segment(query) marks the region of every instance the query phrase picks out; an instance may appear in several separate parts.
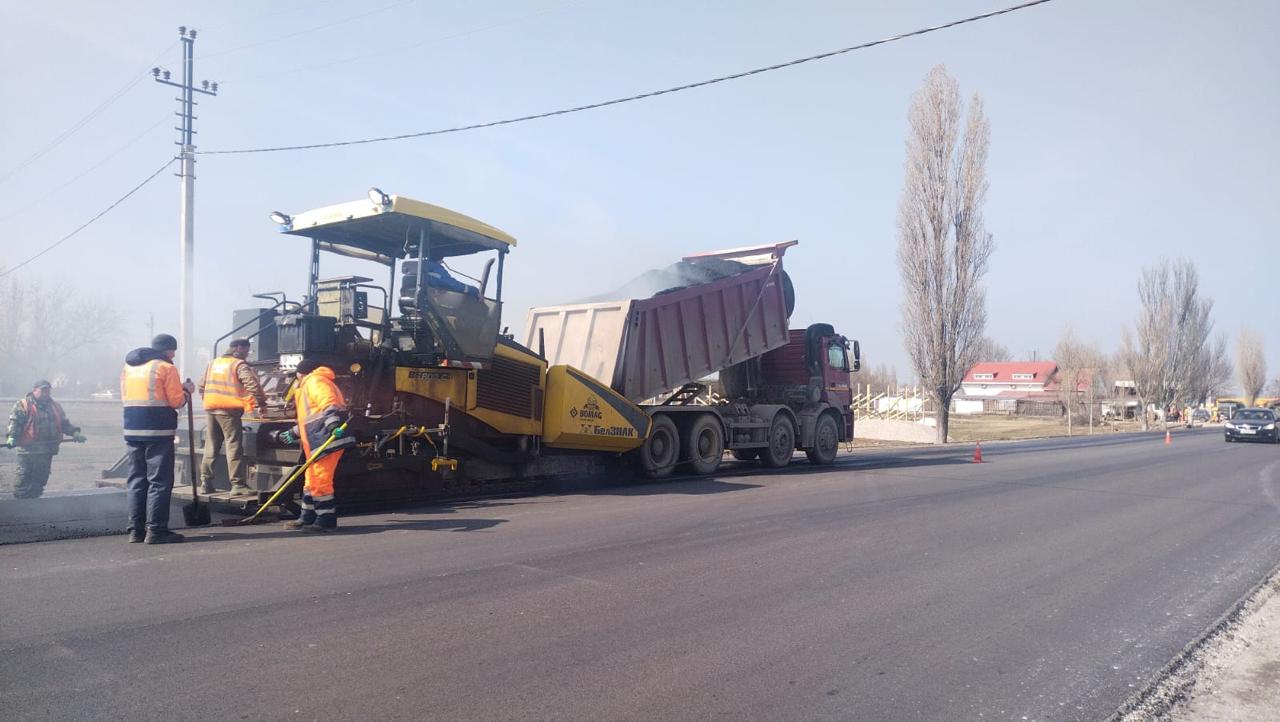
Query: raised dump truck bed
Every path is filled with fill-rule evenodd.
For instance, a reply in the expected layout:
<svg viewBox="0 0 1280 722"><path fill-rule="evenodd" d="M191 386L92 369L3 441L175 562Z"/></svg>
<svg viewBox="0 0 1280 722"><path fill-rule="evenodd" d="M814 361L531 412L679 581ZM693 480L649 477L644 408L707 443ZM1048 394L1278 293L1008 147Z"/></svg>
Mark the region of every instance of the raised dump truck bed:
<svg viewBox="0 0 1280 722"><path fill-rule="evenodd" d="M792 242L688 256L674 266L647 274L618 292L617 298L531 309L527 319L523 342L528 348L542 349L550 365L567 364L583 371L634 402L651 399L788 344L788 317L793 304L789 282L781 269L783 255ZM646 298L629 296L648 292Z"/></svg>
<svg viewBox="0 0 1280 722"><path fill-rule="evenodd" d="M788 464L795 450L804 450L815 463L832 463L840 442L852 439L853 423L848 375L857 365L857 348L850 365L848 340L827 324L815 324L804 330L790 331L787 320L794 306L794 293L782 266L783 255L796 241L688 256L670 267L646 273L615 292L573 304L536 308L529 313L524 335L525 344L543 354L551 365L566 364L582 371L641 407L654 420L643 446L635 451L641 466L650 477L662 477L681 466L696 474L714 473L725 451L777 468ZM701 380L719 372L725 397L707 405Z"/></svg>

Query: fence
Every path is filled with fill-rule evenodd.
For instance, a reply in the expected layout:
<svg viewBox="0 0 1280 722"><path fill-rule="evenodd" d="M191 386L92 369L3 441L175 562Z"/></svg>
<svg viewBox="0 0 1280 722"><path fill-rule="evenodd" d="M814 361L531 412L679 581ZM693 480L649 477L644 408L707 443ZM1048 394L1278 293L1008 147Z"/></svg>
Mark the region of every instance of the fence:
<svg viewBox="0 0 1280 722"><path fill-rule="evenodd" d="M918 421L922 418L935 415L932 403L920 394L918 389L900 389L896 391L887 388L884 392L877 392L871 389L863 390L859 389L853 396L852 406L856 417L867 418L876 418L890 420L905 420Z"/></svg>

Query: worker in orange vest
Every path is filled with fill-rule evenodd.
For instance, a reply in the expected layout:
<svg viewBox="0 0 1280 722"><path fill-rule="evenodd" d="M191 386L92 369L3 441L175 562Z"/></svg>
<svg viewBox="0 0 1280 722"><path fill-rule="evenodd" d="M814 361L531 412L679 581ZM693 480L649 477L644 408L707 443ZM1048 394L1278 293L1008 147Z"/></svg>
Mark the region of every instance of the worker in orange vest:
<svg viewBox="0 0 1280 722"><path fill-rule="evenodd" d="M42 379L34 384L31 392L16 402L11 412L5 443L7 448L17 448L18 481L14 489L14 498L37 498L41 496L50 476L52 457L58 453L64 435L71 436L76 442L83 443L86 439L69 419L60 404L53 399L51 383Z"/></svg>
<svg viewBox="0 0 1280 722"><path fill-rule="evenodd" d="M201 469L201 492L207 494L214 492L214 464L225 442L231 495L242 495L254 493L248 484L243 446L243 414L255 407L265 409L266 401L259 379L246 361L250 350L250 342L246 339L236 339L231 342L228 352L211 361L202 377L199 387L207 417L204 448Z"/></svg>
<svg viewBox="0 0 1280 722"><path fill-rule="evenodd" d="M159 334L152 341L151 346L136 349L127 354L121 376L121 395L123 410L123 434L128 448L129 470L127 488L129 543L163 544L183 541L183 536L168 529L171 496L174 479L174 439L177 427L177 410L187 403L195 385L189 381L181 382L178 371L172 362L177 350L177 340L169 334Z"/></svg>
<svg viewBox="0 0 1280 722"><path fill-rule="evenodd" d="M346 435L341 427L348 417L345 400L335 381L335 374L331 369L312 360L305 359L296 366L297 384L294 394L297 423L294 428L276 433L276 439L282 443L292 444L300 440L307 459L332 436L333 440L306 470L301 517L297 520L286 522L285 527L289 529L317 532L334 531L337 527L334 482L335 471L345 448L354 444L356 439Z"/></svg>

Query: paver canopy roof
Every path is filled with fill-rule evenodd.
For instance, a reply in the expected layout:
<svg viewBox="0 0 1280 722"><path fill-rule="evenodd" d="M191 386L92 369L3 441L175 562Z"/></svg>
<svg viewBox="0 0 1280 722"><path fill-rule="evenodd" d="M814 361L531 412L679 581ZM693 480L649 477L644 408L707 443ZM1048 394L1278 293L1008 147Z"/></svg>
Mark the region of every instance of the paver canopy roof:
<svg viewBox="0 0 1280 722"><path fill-rule="evenodd" d="M322 249L342 255L390 264L398 258L415 256L419 238L426 238L430 256L436 258L464 255L486 250L505 250L517 244L514 237L481 221L445 208L401 196L389 196L385 206L369 200L353 201L304 212L293 217L291 224L282 228L285 233L313 238L318 241Z"/></svg>

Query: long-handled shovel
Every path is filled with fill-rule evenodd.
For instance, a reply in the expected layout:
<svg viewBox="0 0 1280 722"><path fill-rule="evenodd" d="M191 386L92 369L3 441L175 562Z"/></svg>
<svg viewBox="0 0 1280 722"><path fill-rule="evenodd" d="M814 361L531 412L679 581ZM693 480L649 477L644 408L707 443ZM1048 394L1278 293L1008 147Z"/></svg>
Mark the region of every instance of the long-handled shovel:
<svg viewBox="0 0 1280 722"><path fill-rule="evenodd" d="M193 413L192 406L192 395L187 393L188 438L189 454L188 464L192 489L193 501L189 504L183 506L182 510L186 526L191 527L208 526L211 522L211 514L207 503L201 505L197 485L197 476L194 446L195 442Z"/></svg>
<svg viewBox="0 0 1280 722"><path fill-rule="evenodd" d="M261 514L277 500L285 490L289 488L320 456L325 449L339 436L339 432L345 431L348 423L344 423L337 428L323 444L314 451L304 464L298 467L294 471L258 509L253 515L242 519L223 519L221 523L225 526L235 526L252 524L257 522Z"/></svg>

